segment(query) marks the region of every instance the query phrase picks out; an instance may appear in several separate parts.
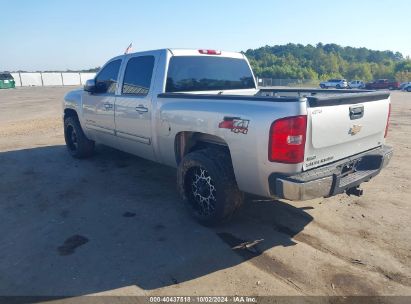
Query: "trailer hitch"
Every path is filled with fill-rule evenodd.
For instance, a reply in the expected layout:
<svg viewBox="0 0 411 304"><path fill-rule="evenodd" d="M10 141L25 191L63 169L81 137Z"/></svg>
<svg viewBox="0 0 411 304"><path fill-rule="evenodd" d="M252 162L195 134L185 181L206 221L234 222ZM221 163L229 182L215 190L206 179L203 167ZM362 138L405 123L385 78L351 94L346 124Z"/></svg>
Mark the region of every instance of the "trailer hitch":
<svg viewBox="0 0 411 304"><path fill-rule="evenodd" d="M359 186L355 187L353 187L346 190L346 194L349 196L354 195L354 196L358 196L359 197L363 195L363 189L359 188Z"/></svg>

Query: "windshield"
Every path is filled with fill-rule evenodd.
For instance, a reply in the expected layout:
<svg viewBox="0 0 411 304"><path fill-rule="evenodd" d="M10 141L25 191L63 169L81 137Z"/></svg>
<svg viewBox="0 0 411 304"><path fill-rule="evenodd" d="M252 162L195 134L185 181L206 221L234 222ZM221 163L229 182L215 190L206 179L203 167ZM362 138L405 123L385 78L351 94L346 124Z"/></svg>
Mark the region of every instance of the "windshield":
<svg viewBox="0 0 411 304"><path fill-rule="evenodd" d="M245 59L239 59L222 57L192 56L174 56L170 60L167 78L166 92L208 91L217 90L255 89L254 79L250 68Z"/></svg>
<svg viewBox="0 0 411 304"><path fill-rule="evenodd" d="M0 73L0 80L12 80L14 79L10 73Z"/></svg>

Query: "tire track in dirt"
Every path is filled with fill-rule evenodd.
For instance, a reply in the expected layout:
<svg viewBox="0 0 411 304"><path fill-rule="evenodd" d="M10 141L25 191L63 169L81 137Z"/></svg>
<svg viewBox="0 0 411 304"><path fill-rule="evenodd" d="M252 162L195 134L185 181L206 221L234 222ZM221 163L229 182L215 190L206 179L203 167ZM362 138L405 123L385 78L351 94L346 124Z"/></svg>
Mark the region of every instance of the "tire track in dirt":
<svg viewBox="0 0 411 304"><path fill-rule="evenodd" d="M283 263L275 259L270 257L261 250L257 245L250 247L246 247L247 242L229 233L223 232L217 234L223 242L227 244L233 251L245 261L249 262L260 270L266 273L275 277L286 284L302 294L307 295L299 285L298 274L292 270Z"/></svg>
<svg viewBox="0 0 411 304"><path fill-rule="evenodd" d="M293 236L296 241L301 242L311 247L324 253L329 254L354 266L374 272L379 274L385 278L407 287L411 287L411 279L398 272L388 272L379 267L374 266L366 263L357 259L350 258L336 252L324 246L321 241L317 238L308 234L303 233L299 233ZM288 235L290 228L288 227L277 226L277 230Z"/></svg>
<svg viewBox="0 0 411 304"><path fill-rule="evenodd" d="M406 287L411 287L411 278L397 272L388 272L380 267L371 265L357 259L348 257L334 251L323 245L322 241L316 237L300 231L295 231L293 228L280 223L266 220L263 216L258 215L257 218L251 215L245 215L250 220L256 221L267 226L274 228L275 231L283 234L298 242L304 243L314 249L339 259L359 269L366 270L377 274L384 278ZM296 213L292 208L287 208L286 211L296 221L309 216L300 213ZM313 224L324 230L335 234L339 232L333 230L326 225L314 221ZM367 294L370 290L371 286L364 286L364 292ZM276 260L273 261L283 264L276 266L287 268L286 265ZM341 272L339 276L350 275L347 273ZM267 261L272 261L273 259L267 256ZM260 265L264 265L264 262L256 261ZM298 275L294 278L298 283ZM266 256L263 252L261 256ZM293 270L289 270L291 275ZM268 266L266 269L270 269ZM270 274L274 274L271 271ZM280 277L280 279L285 279Z"/></svg>

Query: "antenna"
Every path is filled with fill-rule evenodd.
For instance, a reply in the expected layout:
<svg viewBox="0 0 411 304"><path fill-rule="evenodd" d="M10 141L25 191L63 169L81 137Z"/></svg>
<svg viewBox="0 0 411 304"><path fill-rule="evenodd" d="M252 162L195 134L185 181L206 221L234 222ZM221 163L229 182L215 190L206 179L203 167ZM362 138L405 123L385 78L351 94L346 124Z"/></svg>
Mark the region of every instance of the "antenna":
<svg viewBox="0 0 411 304"><path fill-rule="evenodd" d="M128 47L126 49L124 53L124 54L128 54L131 53L132 49L132 43L130 43Z"/></svg>

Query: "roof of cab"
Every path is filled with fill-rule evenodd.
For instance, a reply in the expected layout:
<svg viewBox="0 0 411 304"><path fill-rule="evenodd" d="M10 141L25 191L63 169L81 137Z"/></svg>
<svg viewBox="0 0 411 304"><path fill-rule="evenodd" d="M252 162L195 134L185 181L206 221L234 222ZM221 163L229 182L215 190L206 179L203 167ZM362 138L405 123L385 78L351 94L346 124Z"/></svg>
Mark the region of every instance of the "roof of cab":
<svg viewBox="0 0 411 304"><path fill-rule="evenodd" d="M219 54L204 54L200 53L200 49L181 49L174 48L172 49L168 48L168 49L146 50L145 51L133 52L128 54L124 54L116 56L110 59L107 63L115 60L124 58L125 56L136 55L142 55L157 52L169 52L174 56L210 56L221 57L232 58L243 59L246 57L241 53L237 52L223 51L218 50Z"/></svg>
<svg viewBox="0 0 411 304"><path fill-rule="evenodd" d="M215 55L209 54L201 54L199 51L200 49L167 49L174 55L172 56L217 56L235 58L243 59L244 55L243 54L238 52L222 51L218 50L219 54ZM209 50L207 49L202 49L200 50Z"/></svg>

